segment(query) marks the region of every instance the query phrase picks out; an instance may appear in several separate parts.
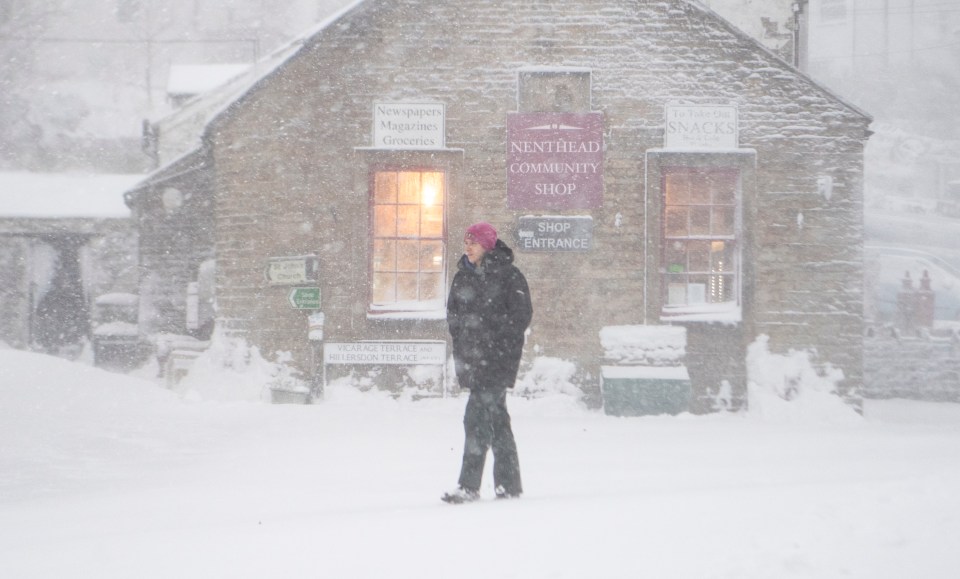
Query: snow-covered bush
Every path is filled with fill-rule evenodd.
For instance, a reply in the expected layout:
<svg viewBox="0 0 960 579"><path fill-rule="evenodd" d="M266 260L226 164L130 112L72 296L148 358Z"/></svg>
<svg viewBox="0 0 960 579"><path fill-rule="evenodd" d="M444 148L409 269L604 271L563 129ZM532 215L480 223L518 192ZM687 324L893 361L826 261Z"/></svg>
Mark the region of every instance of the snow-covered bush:
<svg viewBox="0 0 960 579"><path fill-rule="evenodd" d="M423 364L406 367L403 377L403 393L414 399L442 395L443 392L444 370L443 366Z"/></svg>
<svg viewBox="0 0 960 579"><path fill-rule="evenodd" d="M734 403L733 388L731 384L728 380L722 380L716 389L708 389L708 394L712 401L712 409L717 412L732 411L734 408Z"/></svg>
<svg viewBox="0 0 960 579"><path fill-rule="evenodd" d="M364 393L381 392L395 399L403 399L416 400L424 398L438 398L443 396L444 366L424 364L405 366L388 364L367 366L345 367L341 371L329 370L328 387L334 385L340 388L348 387ZM450 365L451 373L454 366Z"/></svg>
<svg viewBox="0 0 960 579"><path fill-rule="evenodd" d="M249 345L244 339L215 333L209 348L194 361L188 373L177 385L176 389L186 397L202 400L235 401L270 401L270 388L296 392L307 392L309 387L301 378L298 371L288 363L293 357L287 352L278 353L276 361L271 362L264 358L257 347Z"/></svg>
<svg viewBox="0 0 960 579"><path fill-rule="evenodd" d="M837 383L844 378L843 371L828 364L815 364L815 355L807 351L790 350L787 354L777 354L769 352L769 337L761 334L747 349L748 395L749 413L764 419L785 420L828 419L849 419L857 416L855 411L837 395Z"/></svg>
<svg viewBox="0 0 960 579"><path fill-rule="evenodd" d="M538 398L550 395L561 394L571 396L579 400L582 396L582 391L574 382L577 368L575 363L558 358L540 356L533 359L529 367L522 373L515 386L514 393L527 398Z"/></svg>

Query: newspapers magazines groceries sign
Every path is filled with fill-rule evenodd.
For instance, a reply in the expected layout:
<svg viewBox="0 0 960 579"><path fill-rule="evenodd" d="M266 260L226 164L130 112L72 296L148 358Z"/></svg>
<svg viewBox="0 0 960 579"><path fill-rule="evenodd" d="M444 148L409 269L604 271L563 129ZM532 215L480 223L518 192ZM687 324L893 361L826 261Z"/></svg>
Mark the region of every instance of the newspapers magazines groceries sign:
<svg viewBox="0 0 960 579"><path fill-rule="evenodd" d="M436 149L445 147L445 105L441 103L428 103L375 103L373 112L374 124L374 147L392 149Z"/></svg>

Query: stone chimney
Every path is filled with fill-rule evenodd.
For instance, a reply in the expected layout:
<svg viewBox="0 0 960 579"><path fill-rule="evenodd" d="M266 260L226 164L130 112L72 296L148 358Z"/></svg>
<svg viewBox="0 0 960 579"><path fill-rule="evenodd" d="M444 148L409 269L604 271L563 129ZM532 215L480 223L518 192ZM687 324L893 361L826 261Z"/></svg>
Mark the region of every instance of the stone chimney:
<svg viewBox="0 0 960 579"><path fill-rule="evenodd" d="M914 288L909 272L906 272L902 282L902 286L897 296L897 303L896 324L898 329L906 335L916 334L923 328L932 328L934 319L935 301L935 294L931 287L931 279L927 270L924 269L919 288Z"/></svg>

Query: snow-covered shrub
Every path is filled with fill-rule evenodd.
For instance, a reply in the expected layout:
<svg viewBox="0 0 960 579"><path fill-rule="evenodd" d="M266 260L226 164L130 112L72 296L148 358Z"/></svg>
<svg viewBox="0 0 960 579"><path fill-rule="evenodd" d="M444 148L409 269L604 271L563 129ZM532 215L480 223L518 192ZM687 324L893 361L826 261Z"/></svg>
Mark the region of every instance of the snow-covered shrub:
<svg viewBox="0 0 960 579"><path fill-rule="evenodd" d="M782 420L829 419L848 419L858 416L837 394L837 385L844 377L843 371L828 364L817 365L811 352L791 350L786 354L777 354L769 352L769 336L761 335L748 347L747 358L749 414L766 419Z"/></svg>
<svg viewBox="0 0 960 579"><path fill-rule="evenodd" d="M428 365L424 364L405 367L401 394L415 399L420 398L439 396L443 394L444 367L436 365Z"/></svg>
<svg viewBox="0 0 960 579"><path fill-rule="evenodd" d="M733 390L732 386L728 380L722 380L716 389L708 389L708 393L712 402L712 409L717 412L731 411L734 407Z"/></svg>
<svg viewBox="0 0 960 579"><path fill-rule="evenodd" d="M439 397L443 396L444 366L425 364L405 366L385 364L353 367L344 372L330 373L328 386L335 383L339 388L348 387L364 393L373 392L382 392L396 399L416 399Z"/></svg>
<svg viewBox="0 0 960 579"><path fill-rule="evenodd" d="M301 377L301 372L289 364L293 358L292 353L284 351L282 352L277 352L276 361L272 366L271 373L273 377L269 384L271 389L293 392L309 392L309 388L306 383Z"/></svg>
<svg viewBox="0 0 960 579"><path fill-rule="evenodd" d="M514 393L527 398L538 398L550 395L561 394L580 399L583 391L574 383L577 367L573 362L557 358L540 356L533 359L529 367L522 373L515 386Z"/></svg>
<svg viewBox="0 0 960 579"><path fill-rule="evenodd" d="M270 401L270 388L276 388L291 391L305 391L309 388L300 377L298 371L288 363L292 357L287 353L278 353L276 362L271 362L264 358L257 347L249 345L243 338L225 336L217 332L213 337L209 348L194 361L188 373L175 388L187 397L202 400L235 401Z"/></svg>

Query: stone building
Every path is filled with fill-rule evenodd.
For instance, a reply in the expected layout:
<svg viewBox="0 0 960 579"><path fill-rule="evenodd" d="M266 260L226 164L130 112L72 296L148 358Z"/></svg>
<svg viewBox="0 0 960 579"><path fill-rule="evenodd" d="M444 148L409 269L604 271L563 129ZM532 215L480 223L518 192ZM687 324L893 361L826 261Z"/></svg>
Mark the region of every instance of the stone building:
<svg viewBox="0 0 960 579"><path fill-rule="evenodd" d="M694 391L688 410L710 412L721 389L730 391L736 407L746 401L746 348L760 335L768 335L771 350L816 350L818 361L843 370L842 394L855 401L863 383L862 161L870 117L821 86L710 10L687 0L638 1L582 0L568 2L368 0L356 3L294 43L295 51L250 83L206 123L202 145L186 158L205 159L216 273L217 327L258 346L263 353L290 352L300 369L317 373L318 345L446 340L445 294L462 250L462 232L472 221L489 220L517 253L517 263L530 280L535 313L526 344L525 365L542 356L575 362L580 387L596 394L605 360L599 333L610 326L684 326L684 359ZM323 313L322 343L308 340L308 316L314 309Z"/></svg>
<svg viewBox="0 0 960 579"><path fill-rule="evenodd" d="M131 213L139 233L140 325L143 335L166 333L208 338L212 319L212 297L214 249L214 174L211 151L204 141L204 130L208 123L266 73L294 53L298 45L294 43L275 51L240 74L218 83L187 100L174 112L144 126L143 151L160 166L123 194ZM196 290L188 301L188 287Z"/></svg>
<svg viewBox="0 0 960 579"><path fill-rule="evenodd" d="M188 320L187 289L193 286L199 299L199 284L205 270L211 268L214 257L213 238L212 173L208 155L201 152L177 160L152 174L123 195L127 205L131 207L138 234L139 248L138 259L140 307L139 322L141 333L148 336L160 333L192 334L199 338L209 338L209 310L204 311L204 320L200 319L199 303L192 304L196 316Z"/></svg>
<svg viewBox="0 0 960 579"><path fill-rule="evenodd" d="M54 353L64 350L76 351L98 323L93 301L102 295L137 292L136 257L136 232L129 221L129 211L122 203L122 193L142 177L135 175L89 175L0 172L0 292L0 343L23 349L35 348Z"/></svg>

